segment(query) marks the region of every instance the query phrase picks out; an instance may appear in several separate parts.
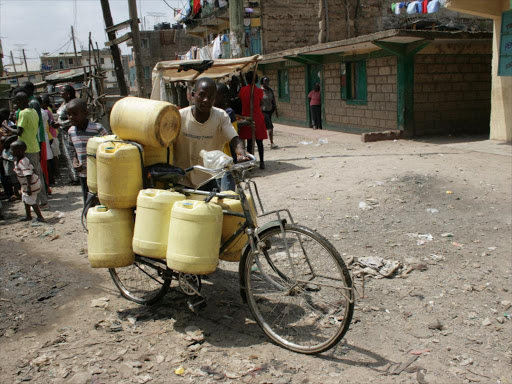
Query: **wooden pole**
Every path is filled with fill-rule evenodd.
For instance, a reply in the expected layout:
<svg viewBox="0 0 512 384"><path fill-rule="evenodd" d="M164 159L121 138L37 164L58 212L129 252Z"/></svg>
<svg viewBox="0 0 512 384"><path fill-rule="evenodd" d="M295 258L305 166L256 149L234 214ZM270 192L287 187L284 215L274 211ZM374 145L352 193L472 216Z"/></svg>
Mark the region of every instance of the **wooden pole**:
<svg viewBox="0 0 512 384"><path fill-rule="evenodd" d="M139 97L145 97L145 86L144 73L141 56L141 45L139 29L139 22L138 18L136 0L128 0L129 10L129 16L131 20L131 26L134 56L136 75L137 88Z"/></svg>
<svg viewBox="0 0 512 384"><path fill-rule="evenodd" d="M256 127L255 129L254 108L254 91L257 73L258 66L258 62L256 62L253 74L250 96L250 116L252 120L251 127L252 138L250 151L254 156L254 148L256 137L255 138L255 133Z"/></svg>
<svg viewBox="0 0 512 384"><path fill-rule="evenodd" d="M75 65L77 65L79 64L78 60L78 56L77 52L75 39L74 30L73 26L71 26L71 31L73 46L74 52L76 63Z"/></svg>
<svg viewBox="0 0 512 384"><path fill-rule="evenodd" d="M17 74L16 66L15 64L12 51L10 51L10 54L11 60L15 74L16 76ZM16 79L17 85L19 85L19 81L17 77Z"/></svg>
<svg viewBox="0 0 512 384"><path fill-rule="evenodd" d="M92 58L91 57L92 34L93 33L89 32L89 36L88 51L88 59L89 67L88 65L89 71L89 79L92 79L92 69L91 62Z"/></svg>
<svg viewBox="0 0 512 384"><path fill-rule="evenodd" d="M23 56L25 67L27 74L27 76L29 71L28 68L27 62L26 58L25 51L24 49L22 50Z"/></svg>
<svg viewBox="0 0 512 384"><path fill-rule="evenodd" d="M111 54L114 62L116 77L119 89L120 95L124 96L128 96L128 91L127 86L124 75L121 57L120 51L118 45L110 45ZM103 13L103 16L106 28L113 26L113 21L108 0L101 0L101 4ZM116 36L116 32L115 31L107 33L109 41L115 40Z"/></svg>

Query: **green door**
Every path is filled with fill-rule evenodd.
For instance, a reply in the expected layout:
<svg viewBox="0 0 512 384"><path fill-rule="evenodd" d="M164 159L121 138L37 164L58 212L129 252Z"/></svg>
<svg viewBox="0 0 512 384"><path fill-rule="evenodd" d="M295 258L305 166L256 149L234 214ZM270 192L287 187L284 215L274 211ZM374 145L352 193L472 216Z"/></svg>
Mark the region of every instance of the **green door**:
<svg viewBox="0 0 512 384"><path fill-rule="evenodd" d="M309 123L309 127L313 127L311 118L309 104L309 100L307 96L311 90L313 90L316 83L319 83L321 86L322 95L324 94L323 90L322 73L322 65L313 65L307 65L307 82L306 103L307 119ZM322 99L322 114L323 116L324 104Z"/></svg>

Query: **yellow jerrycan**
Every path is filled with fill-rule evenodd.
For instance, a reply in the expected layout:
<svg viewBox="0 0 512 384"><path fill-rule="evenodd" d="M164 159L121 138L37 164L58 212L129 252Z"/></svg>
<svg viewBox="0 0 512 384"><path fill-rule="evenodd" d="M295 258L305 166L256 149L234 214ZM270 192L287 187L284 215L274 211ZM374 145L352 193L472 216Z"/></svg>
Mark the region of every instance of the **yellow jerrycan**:
<svg viewBox="0 0 512 384"><path fill-rule="evenodd" d="M240 261L241 254L244 247L248 240L247 235L242 232L220 255L220 259L225 261L236 262ZM222 233L221 244L222 244L232 236L238 229L240 224L244 223L246 219L235 216L223 215ZM230 199L218 199L215 196L211 201L211 203L219 205L223 208L222 209L239 213L243 213L242 205L240 200ZM254 223L257 227L257 215L254 203L251 196L247 195L251 213ZM208 196L196 194L192 194L186 199L202 201ZM237 195L237 193L233 191L223 191L222 194Z"/></svg>
<svg viewBox="0 0 512 384"><path fill-rule="evenodd" d="M177 108L172 104L167 102L134 97L126 97L116 102L111 112L110 119L110 125L112 130L119 138L136 142L146 146L157 147L169 147L170 145L179 134L181 126L181 117Z"/></svg>
<svg viewBox="0 0 512 384"><path fill-rule="evenodd" d="M183 200L175 203L172 209L169 230L167 253L167 263L168 267L176 271L186 273L204 275L214 272L218 264L220 244L222 231L222 209L219 205L208 203L203 201Z"/></svg>
<svg viewBox="0 0 512 384"><path fill-rule="evenodd" d="M119 140L116 135L108 135L104 136L97 136L93 137L88 140L86 149L87 157L87 183L89 191L93 193L97 193L97 169L96 162L97 150L100 144L106 142L113 140Z"/></svg>
<svg viewBox="0 0 512 384"><path fill-rule="evenodd" d="M245 233L241 233L220 255L220 259L226 261L236 262L240 261L241 255L243 248L248 241L248 237ZM222 243L229 239L239 228L246 220L237 216L223 215L222 236ZM220 205L225 210L241 213L243 213L243 209L240 200L228 199L219 199L216 203ZM257 216L253 200L248 194L247 197L250 207L251 216L256 226L257 224ZM222 191L223 194L238 195L233 191Z"/></svg>
<svg viewBox="0 0 512 384"><path fill-rule="evenodd" d="M171 144L170 147L164 148L166 147L157 147L143 146L144 150L144 165L147 167L158 163L162 163L173 164L174 156L173 147Z"/></svg>
<svg viewBox="0 0 512 384"><path fill-rule="evenodd" d="M134 221L133 216L133 211L130 209L110 209L102 205L89 208L87 216L88 242L88 257L91 267L96 268L118 268L128 266L134 263L134 254L132 250L132 241Z"/></svg>
<svg viewBox="0 0 512 384"><path fill-rule="evenodd" d="M139 191L143 188L142 173L142 156L141 152L142 148L133 144L123 143L107 143L100 144L97 153L98 196L101 203L111 208L130 208L136 206L137 198Z"/></svg>
<svg viewBox="0 0 512 384"><path fill-rule="evenodd" d="M171 211L175 202L185 200L185 195L173 191L154 189L147 189L139 192L137 203L135 226L133 240L133 251L137 254L148 257L162 259L166 258L167 245L169 233L169 228L171 217Z"/></svg>

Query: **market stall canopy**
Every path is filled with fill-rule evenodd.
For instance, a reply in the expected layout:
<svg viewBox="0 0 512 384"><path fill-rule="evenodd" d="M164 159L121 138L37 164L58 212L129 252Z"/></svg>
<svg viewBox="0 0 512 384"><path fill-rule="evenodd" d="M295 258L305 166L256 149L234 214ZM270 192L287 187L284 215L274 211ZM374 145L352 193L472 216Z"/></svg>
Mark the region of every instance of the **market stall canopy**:
<svg viewBox="0 0 512 384"><path fill-rule="evenodd" d="M254 56L236 59L198 60L183 60L165 61L157 63L153 70L152 78L153 86L151 99L160 100L165 100L165 83L174 82L192 82L204 77L208 77L214 79L219 79L226 78L237 73L244 73L251 70L254 64L260 60L259 54Z"/></svg>

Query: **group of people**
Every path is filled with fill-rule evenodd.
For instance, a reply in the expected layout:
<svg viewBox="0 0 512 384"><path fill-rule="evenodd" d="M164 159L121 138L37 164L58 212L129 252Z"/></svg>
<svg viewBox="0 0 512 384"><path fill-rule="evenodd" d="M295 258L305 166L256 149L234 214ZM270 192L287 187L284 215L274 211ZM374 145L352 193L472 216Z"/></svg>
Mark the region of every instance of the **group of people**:
<svg viewBox="0 0 512 384"><path fill-rule="evenodd" d="M67 140L62 140L64 151L74 153L70 166L71 174L78 173L83 192L86 188L85 173L85 148L88 138L97 134L107 133L102 127L87 120L87 106L84 100L76 98L75 89L69 85L65 86L61 95L64 100L54 116L51 106L49 95L34 96L35 86L27 81L13 91L14 110L4 109L0 110L2 163L0 167L4 192L0 199L12 202L20 200L24 203L26 215L22 220L32 220L32 211L37 215L35 220L45 221L41 211L49 209L48 198L51 193L51 188L59 174L59 157L61 153L60 137L64 134ZM3 216L0 204L0 217Z"/></svg>
<svg viewBox="0 0 512 384"><path fill-rule="evenodd" d="M32 220L32 211L37 215L35 220L44 221L42 211L48 209L48 195L59 171L59 158L61 151L73 153L67 157L69 170L79 178L84 204L87 198L86 146L90 137L108 134L102 126L89 120L86 101L76 98L75 90L69 85L65 86L61 95L64 101L54 116L48 95L34 96L34 84L27 82L13 92L15 109L12 114L8 109L0 111L2 156L2 183L5 194L0 198L12 201L23 200L26 215L22 220ZM251 117L255 128L255 142L259 155L259 167L265 170L263 140L270 138L270 148L274 148L272 115L277 113L276 100L268 76L262 79L261 88L253 84L259 80L253 71L245 75L247 84L240 88L233 96L233 83L228 87L209 78L203 78L197 81L190 96L190 106L180 110L182 122L180 134L174 144L175 165L184 169L201 163L200 150L222 150L233 158L235 162L248 160L246 148L253 153L253 135L250 123L237 125L245 117ZM185 181L189 186L209 190L216 188L220 190L234 190L234 182L228 174L221 180L204 184L210 176L193 171ZM59 146L59 134L65 137ZM253 94L252 116L251 111L251 90Z"/></svg>

